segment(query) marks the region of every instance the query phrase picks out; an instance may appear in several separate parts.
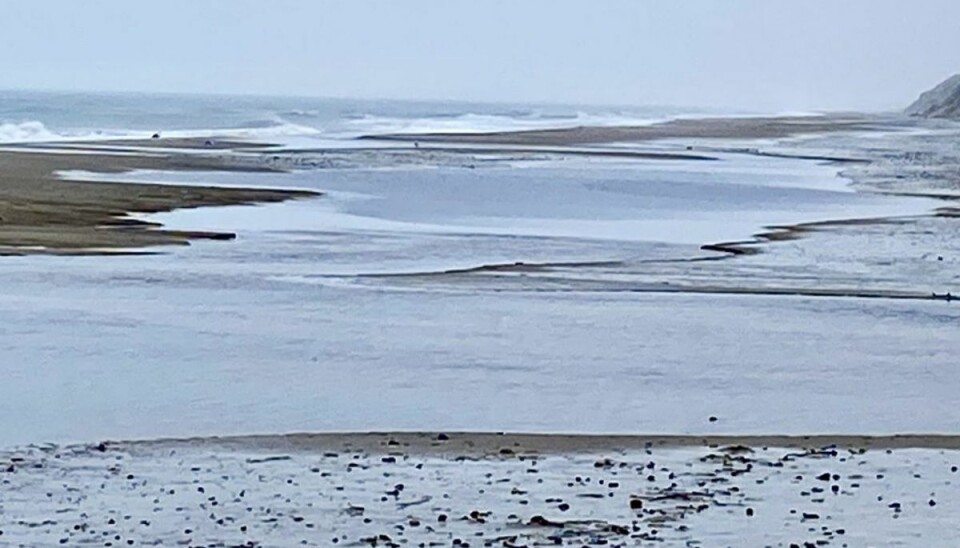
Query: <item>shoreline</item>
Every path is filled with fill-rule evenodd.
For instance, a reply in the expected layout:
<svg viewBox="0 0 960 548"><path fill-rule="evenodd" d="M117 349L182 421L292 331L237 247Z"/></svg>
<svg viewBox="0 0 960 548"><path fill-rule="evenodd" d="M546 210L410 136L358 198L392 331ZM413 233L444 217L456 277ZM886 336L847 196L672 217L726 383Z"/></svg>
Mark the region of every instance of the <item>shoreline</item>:
<svg viewBox="0 0 960 548"><path fill-rule="evenodd" d="M791 435L765 434L756 435L720 434L591 434L540 433L457 432L351 432L264 434L229 436L162 438L146 440L111 441L74 445L78 447L102 446L111 449L135 451L188 447L198 449L229 451L320 453L336 449L386 454L397 451L422 455L454 453L472 455L495 455L512 456L517 453L570 454L610 451L631 451L655 448L712 448L730 446L806 449L828 447L858 449L931 449L960 450L960 434L932 433L872 434L825 434Z"/></svg>
<svg viewBox="0 0 960 548"><path fill-rule="evenodd" d="M38 255L102 255L151 253L154 246L188 245L192 239L229 240L235 238L233 233L165 229L157 223L131 218L131 214L145 214L212 206L260 204L320 196L314 191L224 187L65 180L56 175L60 171L75 170L108 173L123 173L138 169L157 169L175 171L258 171L266 168L233 163L228 158L174 153L114 155L101 151L85 149L57 149L57 151L0 151L0 256Z"/></svg>
<svg viewBox="0 0 960 548"><path fill-rule="evenodd" d="M616 142L641 142L674 139L776 139L803 135L872 130L878 123L896 119L881 115L859 114L832 114L812 116L730 117L679 119L642 126L585 126L566 128L468 133L452 133L448 132L373 134L364 135L358 139L411 142L432 142L488 144L533 145L545 146L597 144Z"/></svg>
<svg viewBox="0 0 960 548"><path fill-rule="evenodd" d="M914 544L922 533L925 545L948 545L960 508L954 485L958 478L960 453L954 449L869 446L846 447L654 446L574 448L567 452L541 452L507 435L495 437L499 444L467 445L454 434L423 451L407 437L374 438L357 434L349 445L325 446L306 453L288 445L262 448L170 445L137 446L32 447L13 454L0 451L0 475L4 484L0 528L5 542L22 545L118 545L307 546L544 546L629 545L658 542L674 545L727 545L733 537L741 544L793 546Z"/></svg>

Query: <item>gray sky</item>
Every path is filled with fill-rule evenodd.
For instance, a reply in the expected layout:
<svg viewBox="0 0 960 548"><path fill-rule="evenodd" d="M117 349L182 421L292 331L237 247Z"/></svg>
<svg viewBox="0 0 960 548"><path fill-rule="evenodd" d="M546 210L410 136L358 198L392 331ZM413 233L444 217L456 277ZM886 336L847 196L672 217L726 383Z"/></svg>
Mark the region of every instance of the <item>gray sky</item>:
<svg viewBox="0 0 960 548"><path fill-rule="evenodd" d="M327 96L706 106L768 110L899 108L943 78L960 71L960 3L956 0L704 0L518 1L384 0L380 1L190 0L5 0L0 18L0 88L213 92Z"/></svg>

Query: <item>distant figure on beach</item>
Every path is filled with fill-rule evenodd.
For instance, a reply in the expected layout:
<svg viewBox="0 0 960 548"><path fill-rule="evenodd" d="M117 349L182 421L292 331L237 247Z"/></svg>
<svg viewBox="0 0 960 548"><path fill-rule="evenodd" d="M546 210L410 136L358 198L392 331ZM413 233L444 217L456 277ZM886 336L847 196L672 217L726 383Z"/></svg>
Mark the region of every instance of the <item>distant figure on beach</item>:
<svg viewBox="0 0 960 548"><path fill-rule="evenodd" d="M415 141L414 142L414 146L415 148L419 148L419 142Z"/></svg>

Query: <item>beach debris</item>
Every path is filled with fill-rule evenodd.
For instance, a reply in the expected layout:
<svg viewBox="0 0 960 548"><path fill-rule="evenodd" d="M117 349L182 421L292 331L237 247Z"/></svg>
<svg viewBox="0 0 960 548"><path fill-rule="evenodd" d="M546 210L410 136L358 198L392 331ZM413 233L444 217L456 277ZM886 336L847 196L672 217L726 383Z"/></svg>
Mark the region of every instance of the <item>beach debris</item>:
<svg viewBox="0 0 960 548"><path fill-rule="evenodd" d="M177 447L131 453L119 444L102 453L95 448L47 447L0 452L0 463L17 465L17 473L4 476L4 490L0 492L0 531L16 545L91 544L105 531L114 546L177 538L189 545L257 546L268 541L285 545L450 546L626 546L658 541L671 545L713 545L709 533L717 523L723 532L734 526L734 517L763 519L806 524L808 538L799 544L826 545L856 526L858 535L897 536L900 530L871 525L871 531L844 521L844 507L909 523L940 523L954 512L956 496L936 488L957 475L951 455L938 450L922 453L933 465L919 469L895 450L867 452L830 445L799 450L734 444L670 450L651 445L615 453L615 458L596 453L533 454L524 446L505 442L470 452L470 461L432 452L436 435L427 435L423 443L428 453L387 462L381 459L407 443L401 436L378 450L328 446L312 455L306 467L299 457ZM842 496L868 482L879 492L876 497ZM510 446L516 458L500 458L500 448ZM119 511L123 501L144 500ZM357 467L343 468L345 459ZM329 470L323 476L310 470Z"/></svg>
<svg viewBox="0 0 960 548"><path fill-rule="evenodd" d="M250 464L255 464L275 462L282 461L287 461L292 459L292 457L284 455L279 456L271 456L259 458L248 458L246 462Z"/></svg>

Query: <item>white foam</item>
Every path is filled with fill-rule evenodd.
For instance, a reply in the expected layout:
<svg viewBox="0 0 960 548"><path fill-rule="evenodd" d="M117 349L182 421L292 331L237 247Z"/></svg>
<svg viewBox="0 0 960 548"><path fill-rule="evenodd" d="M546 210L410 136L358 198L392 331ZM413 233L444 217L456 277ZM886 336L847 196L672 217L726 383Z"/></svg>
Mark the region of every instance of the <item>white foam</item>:
<svg viewBox="0 0 960 548"><path fill-rule="evenodd" d="M60 139L62 137L48 130L42 122L36 121L26 121L18 123L4 123L0 124L0 142L6 143L25 142L40 142Z"/></svg>
<svg viewBox="0 0 960 548"><path fill-rule="evenodd" d="M432 133L436 132L459 133L479 133L488 132L576 127L585 126L648 125L666 120L670 118L644 117L615 113L593 114L580 111L570 115L509 115L466 113L455 116L399 117L385 117L368 115L344 121L342 125L345 132L360 135L399 133Z"/></svg>
<svg viewBox="0 0 960 548"><path fill-rule="evenodd" d="M8 122L0 123L0 143L10 144L60 142L103 140L122 138L130 138L149 137L150 133L143 131L111 130L107 131L99 130L55 131L48 128L43 122L34 120L19 122Z"/></svg>
<svg viewBox="0 0 960 548"><path fill-rule="evenodd" d="M156 132L145 130L68 131L51 131L42 121L30 120L29 121L0 123L0 143L9 144L110 140L115 139L140 139L149 138ZM321 129L281 121L271 126L256 128L207 129L200 128L184 130L164 131L160 132L163 137L178 138L191 138L217 136L256 141L274 138L299 137L319 135L323 133Z"/></svg>
<svg viewBox="0 0 960 548"><path fill-rule="evenodd" d="M255 141L279 137L297 137L323 134L321 129L303 125L280 121L273 125L264 127L252 128L210 129L197 129L165 131L160 134L164 137L183 138L217 136L251 140Z"/></svg>
<svg viewBox="0 0 960 548"><path fill-rule="evenodd" d="M334 119L317 120L314 125L303 123L305 118L313 118L316 113L312 111L289 110L272 118L268 124L258 127L212 128L199 128L168 130L162 128L138 130L117 128L104 130L84 129L64 131L52 130L40 120L12 121L0 123L0 144L111 140L109 139L146 139L159 131L161 136L169 138L200 138L214 136L233 139L276 143L282 146L315 146L314 141L322 140L327 147L349 146L349 142L358 136L400 133L422 134L433 133L475 133L568 128L584 126L644 126L679 119L718 117L717 113L634 112L628 110L551 112L533 111L514 113L489 113L465 112L453 115L438 114L418 116L383 116L370 114ZM815 116L814 112L779 114L794 116ZM760 114L728 114L722 116L752 117Z"/></svg>

